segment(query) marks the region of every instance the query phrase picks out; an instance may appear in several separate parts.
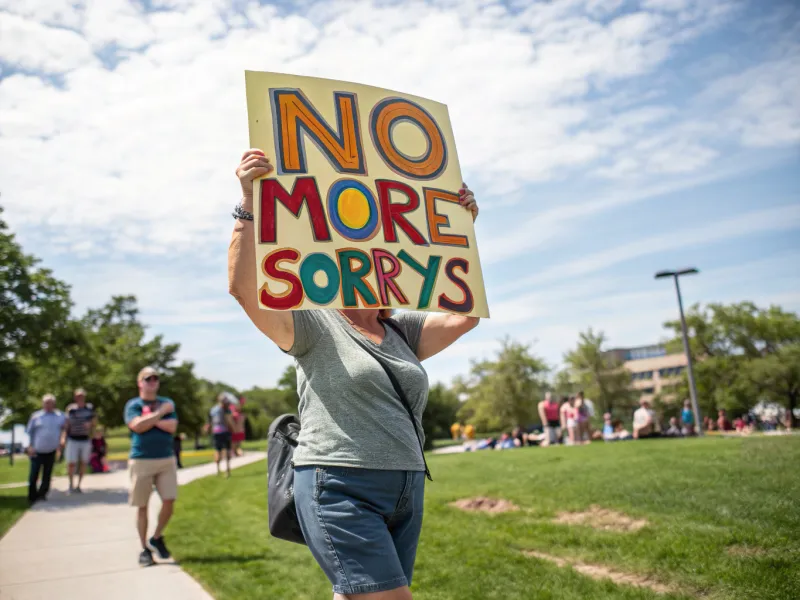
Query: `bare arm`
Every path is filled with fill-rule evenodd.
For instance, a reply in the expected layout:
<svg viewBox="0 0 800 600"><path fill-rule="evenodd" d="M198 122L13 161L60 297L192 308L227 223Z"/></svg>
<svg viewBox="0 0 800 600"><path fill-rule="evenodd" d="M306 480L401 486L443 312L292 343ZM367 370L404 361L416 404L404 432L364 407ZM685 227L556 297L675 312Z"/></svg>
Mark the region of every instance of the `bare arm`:
<svg viewBox="0 0 800 600"><path fill-rule="evenodd" d="M250 319L258 329L284 350L289 350L294 342L294 333L292 313L288 312L261 310L258 305L258 289L256 273L254 222L237 219L229 248L228 261L229 293L234 296ZM243 194L242 203L244 210L253 213L253 180L268 174L274 170L269 161L260 150L248 150L244 154L236 172L241 184Z"/></svg>
<svg viewBox="0 0 800 600"><path fill-rule="evenodd" d="M162 419L155 424L155 427L161 430L174 435L177 429L178 423L178 419L172 419L166 420Z"/></svg>
<svg viewBox="0 0 800 600"><path fill-rule="evenodd" d="M544 406L545 402L541 401L538 405L538 413L542 424L546 426L547 425L546 412L545 414Z"/></svg>
<svg viewBox="0 0 800 600"><path fill-rule="evenodd" d="M428 316L425 320L417 350L417 357L422 360L432 357L451 345L462 336L476 327L480 318L453 314L436 313ZM473 193L468 187L466 183L462 183L462 187L459 191L459 204L472 214L473 222L477 217L479 210Z"/></svg>
<svg viewBox="0 0 800 600"><path fill-rule="evenodd" d="M137 416L128 423L128 428L137 433L143 433L150 430L158 424L163 415L160 411L158 411L147 416Z"/></svg>
<svg viewBox="0 0 800 600"><path fill-rule="evenodd" d="M436 313L428 316L425 320L422 330L417 350L417 357L422 360L432 357L451 345L462 336L477 326L480 318L452 314Z"/></svg>

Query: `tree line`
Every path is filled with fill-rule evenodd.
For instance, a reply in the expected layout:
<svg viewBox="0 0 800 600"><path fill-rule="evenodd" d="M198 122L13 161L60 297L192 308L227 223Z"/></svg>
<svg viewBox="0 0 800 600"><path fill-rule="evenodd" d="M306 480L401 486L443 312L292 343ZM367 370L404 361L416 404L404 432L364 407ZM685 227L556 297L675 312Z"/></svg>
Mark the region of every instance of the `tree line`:
<svg viewBox="0 0 800 600"><path fill-rule="evenodd" d="M161 394L176 398L181 431L197 437L218 394L224 390L246 398L248 438L264 438L271 420L284 413L297 411L295 367L288 367L274 387L255 387L245 391L197 376L192 362L177 360L180 344L167 342L160 334L149 339L134 296L115 296L99 308L88 309L83 315L74 315L70 287L23 250L5 224L0 207L0 418L4 427L26 421L45 393L55 393L61 408L71 401L73 389L84 387L105 426L121 426L124 403L137 393L134 377L144 365L152 365L162 373ZM537 404L547 391L566 396L581 390L596 404L598 416L610 411L616 418L629 419L639 396L631 387L631 376L620 359L608 352L606 335L590 329L580 334L576 346L564 355L561 369L554 369L528 345L506 338L492 359L472 361L469 374L456 378L451 386L432 385L423 424L429 448L433 439L448 437L450 425L456 421L472 423L481 432L538 424ZM688 311L687 318L701 410L708 415L722 407L734 413L745 412L761 401L774 402L794 411L800 399L800 318L778 307L762 308L747 302L730 305L695 306ZM684 380L657 400L665 416L670 416L689 393L685 375ZM669 335L666 345L670 351L682 352L679 321L664 323Z"/></svg>

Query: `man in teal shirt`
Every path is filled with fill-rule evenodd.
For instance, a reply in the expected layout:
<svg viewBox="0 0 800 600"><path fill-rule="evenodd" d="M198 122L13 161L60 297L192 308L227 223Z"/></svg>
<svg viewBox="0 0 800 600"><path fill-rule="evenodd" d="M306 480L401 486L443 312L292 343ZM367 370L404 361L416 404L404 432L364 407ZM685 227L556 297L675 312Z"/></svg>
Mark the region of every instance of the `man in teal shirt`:
<svg viewBox="0 0 800 600"><path fill-rule="evenodd" d="M139 564L146 567L154 564L151 548L156 550L162 559L171 558L163 537L163 532L173 513L175 500L177 496L177 469L173 448L173 437L177 429L178 422L173 400L157 395L160 383L157 371L151 367L144 367L137 376L139 396L128 401L124 410L124 420L131 432L131 444L129 467L131 483L130 504L138 509L137 527L143 550L139 558ZM148 505L154 484L162 501L162 506L154 535L147 541L148 519Z"/></svg>

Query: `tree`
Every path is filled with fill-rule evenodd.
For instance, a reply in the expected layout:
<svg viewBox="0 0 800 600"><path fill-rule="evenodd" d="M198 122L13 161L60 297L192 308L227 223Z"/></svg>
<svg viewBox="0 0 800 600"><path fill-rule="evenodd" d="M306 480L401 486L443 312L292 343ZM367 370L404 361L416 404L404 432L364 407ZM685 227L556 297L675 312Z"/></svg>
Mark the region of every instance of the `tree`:
<svg viewBox="0 0 800 600"><path fill-rule="evenodd" d="M537 404L547 387L546 376L549 369L544 361L530 353L530 346L515 342L507 338L502 341L502 346L494 361L473 362L470 379L465 386L468 399L459 411L458 418L473 424L480 430L494 430L516 426L527 426L538 421Z"/></svg>
<svg viewBox="0 0 800 600"><path fill-rule="evenodd" d="M791 412L798 407L798 380L800 336L800 319L797 314L785 311L779 307L759 308L750 301L728 305L716 304L692 306L686 316L692 358L696 365L695 376L701 409L708 415L722 407L734 414L746 412L761 400L779 402ZM679 321L671 321L664 324L674 335L667 348L676 349L681 348L681 326ZM685 395L688 385L685 379L679 390Z"/></svg>
<svg viewBox="0 0 800 600"><path fill-rule="evenodd" d="M72 306L67 285L54 277L49 269L37 267L39 260L33 256L25 254L2 218L2 208L0 208L0 415L8 425L25 421L29 413L38 403L32 402L26 388L25 361L43 360L58 351L58 337L67 323Z"/></svg>
<svg viewBox="0 0 800 600"><path fill-rule="evenodd" d="M201 397L199 381L195 376L193 371L194 367L193 363L186 361L175 367L170 367L161 374L160 394L172 398L176 404L176 411L179 424L179 430L193 436L197 435L206 421L207 407Z"/></svg>
<svg viewBox="0 0 800 600"><path fill-rule="evenodd" d="M573 377L569 369L562 369L557 372L553 378L552 385L552 391L558 396L570 396L576 394L581 389L581 385L573 379Z"/></svg>
<svg viewBox="0 0 800 600"><path fill-rule="evenodd" d="M753 361L748 366L746 376L756 388L763 391L763 396L769 400L780 404L784 404L787 409L787 418L789 426L793 426L795 419L794 413L800 403L800 343L795 343L778 348L775 352L764 357Z"/></svg>
<svg viewBox="0 0 800 600"><path fill-rule="evenodd" d="M594 333L591 328L584 332L580 333L577 348L565 354L564 358L571 381L578 384L588 398L595 402L599 412L628 411L632 408L636 394L630 389L631 375L624 367L623 362L603 349L606 339L603 332Z"/></svg>
<svg viewBox="0 0 800 600"><path fill-rule="evenodd" d="M290 413L296 413L298 409L299 398L296 389L296 373L294 365L289 365L284 371L278 382L278 388L266 388L256 387L242 392L247 399L245 412L250 422L253 436L259 438L265 437L272 421L280 415Z"/></svg>
<svg viewBox="0 0 800 600"><path fill-rule="evenodd" d="M424 448L427 450L432 448L434 439L450 438L450 426L455 422L460 405L458 397L454 391L449 389L440 382L430 388L427 403L422 420L423 429L425 436L425 443Z"/></svg>

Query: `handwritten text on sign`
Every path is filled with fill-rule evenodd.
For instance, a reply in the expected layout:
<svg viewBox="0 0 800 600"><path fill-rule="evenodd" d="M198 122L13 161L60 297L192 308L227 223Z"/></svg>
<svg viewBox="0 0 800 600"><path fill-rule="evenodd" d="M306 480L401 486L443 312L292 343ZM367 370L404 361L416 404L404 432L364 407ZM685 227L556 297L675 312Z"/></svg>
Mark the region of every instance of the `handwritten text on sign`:
<svg viewBox="0 0 800 600"><path fill-rule="evenodd" d="M264 149L276 167L276 173L260 181L255 206L260 307L273 310L328 308L397 307L489 316L470 213L458 204L461 175L446 107L441 104L376 88L327 80L264 73L246 72L251 146Z"/></svg>

